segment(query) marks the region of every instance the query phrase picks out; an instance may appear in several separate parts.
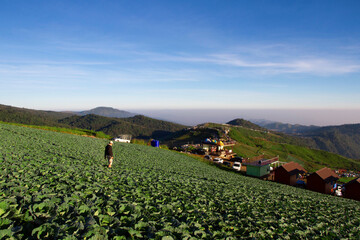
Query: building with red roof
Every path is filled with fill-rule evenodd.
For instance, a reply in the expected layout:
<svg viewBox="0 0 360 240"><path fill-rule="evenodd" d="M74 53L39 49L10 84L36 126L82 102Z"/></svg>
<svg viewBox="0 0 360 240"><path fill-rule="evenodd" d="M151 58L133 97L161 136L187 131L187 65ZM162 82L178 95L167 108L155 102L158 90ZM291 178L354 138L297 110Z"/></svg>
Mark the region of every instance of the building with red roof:
<svg viewBox="0 0 360 240"><path fill-rule="evenodd" d="M302 174L308 172L299 164L294 162L290 162L283 165L282 165L275 169L274 174L275 175L274 180L276 182L285 184L290 185L296 185L296 183L298 179L299 174Z"/></svg>
<svg viewBox="0 0 360 240"><path fill-rule="evenodd" d="M332 188L333 190L334 185L339 178L339 177L334 171L329 168L323 168L307 177L307 189L318 192L328 194L332 193Z"/></svg>
<svg viewBox="0 0 360 240"><path fill-rule="evenodd" d="M351 181L346 184L345 185L345 190L344 197L360 201L360 177Z"/></svg>

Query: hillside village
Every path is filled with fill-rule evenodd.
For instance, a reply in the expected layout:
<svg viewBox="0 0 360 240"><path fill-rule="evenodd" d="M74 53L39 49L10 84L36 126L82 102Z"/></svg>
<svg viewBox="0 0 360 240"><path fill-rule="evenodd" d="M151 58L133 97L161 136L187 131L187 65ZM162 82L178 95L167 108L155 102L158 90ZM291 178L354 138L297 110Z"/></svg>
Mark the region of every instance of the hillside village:
<svg viewBox="0 0 360 240"><path fill-rule="evenodd" d="M222 138L213 139L209 138L204 139L201 143L195 144L183 144L180 149L184 152L200 156L204 156L203 158L224 168L231 169L247 176L254 177L265 180L302 188L321 193L335 195L335 196L348 198L360 201L360 171L356 171L341 169L337 169L333 170L327 167L322 168L315 172L309 172L302 166L295 162L283 162L277 155L271 158L267 158L263 155L256 156L251 158L245 158L234 153L232 148L237 142L229 137L230 128L227 128L228 124L223 124L224 128ZM339 181L341 177L353 179L346 183ZM260 131L268 133L265 129L249 129L252 131ZM198 126L191 129L194 130L198 129Z"/></svg>

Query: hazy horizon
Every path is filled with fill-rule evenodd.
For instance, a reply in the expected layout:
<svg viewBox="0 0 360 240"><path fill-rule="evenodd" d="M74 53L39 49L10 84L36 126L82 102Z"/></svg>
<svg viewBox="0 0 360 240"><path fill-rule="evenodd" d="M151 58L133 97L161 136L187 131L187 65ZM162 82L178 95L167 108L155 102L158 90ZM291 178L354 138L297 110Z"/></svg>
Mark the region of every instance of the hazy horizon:
<svg viewBox="0 0 360 240"><path fill-rule="evenodd" d="M273 122L278 122L292 124L323 126L351 124L360 124L360 109L125 109L112 106L96 106L99 107L108 107L137 114L141 114L153 118L191 126L207 122L222 123L226 123L237 118L242 118L250 121L253 120L265 120ZM96 108L96 107L85 109L36 109L34 110L63 111L87 111Z"/></svg>
<svg viewBox="0 0 360 240"><path fill-rule="evenodd" d="M237 118L242 118L248 120L265 120L284 123L306 125L327 126L334 125L353 124L360 123L360 110L339 110L317 109L236 109L183 109L171 110L161 109L163 110L155 109L135 109L126 111L142 114L159 119L166 120L187 125L195 125L208 122L221 123L225 123Z"/></svg>

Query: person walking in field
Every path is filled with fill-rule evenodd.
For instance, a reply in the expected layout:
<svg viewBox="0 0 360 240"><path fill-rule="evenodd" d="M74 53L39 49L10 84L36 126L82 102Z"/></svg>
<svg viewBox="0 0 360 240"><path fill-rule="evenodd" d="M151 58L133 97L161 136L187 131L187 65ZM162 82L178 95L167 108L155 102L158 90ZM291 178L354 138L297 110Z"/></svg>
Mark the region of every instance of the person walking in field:
<svg viewBox="0 0 360 240"><path fill-rule="evenodd" d="M112 167L113 159L113 154L112 147L113 143L111 140L105 148L105 159L107 159L109 164L108 167L110 168Z"/></svg>

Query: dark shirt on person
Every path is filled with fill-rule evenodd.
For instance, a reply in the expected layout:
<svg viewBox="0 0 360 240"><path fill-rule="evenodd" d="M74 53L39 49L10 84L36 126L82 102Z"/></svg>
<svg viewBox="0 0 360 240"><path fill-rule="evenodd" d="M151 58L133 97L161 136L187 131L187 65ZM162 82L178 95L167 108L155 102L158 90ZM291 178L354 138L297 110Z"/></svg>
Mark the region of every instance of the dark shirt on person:
<svg viewBox="0 0 360 240"><path fill-rule="evenodd" d="M105 157L108 156L109 156L113 157L112 146L111 145L107 145L105 149Z"/></svg>

